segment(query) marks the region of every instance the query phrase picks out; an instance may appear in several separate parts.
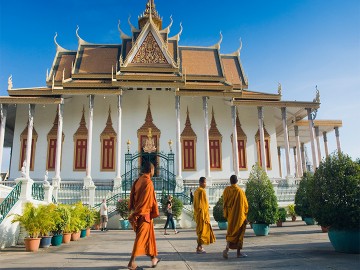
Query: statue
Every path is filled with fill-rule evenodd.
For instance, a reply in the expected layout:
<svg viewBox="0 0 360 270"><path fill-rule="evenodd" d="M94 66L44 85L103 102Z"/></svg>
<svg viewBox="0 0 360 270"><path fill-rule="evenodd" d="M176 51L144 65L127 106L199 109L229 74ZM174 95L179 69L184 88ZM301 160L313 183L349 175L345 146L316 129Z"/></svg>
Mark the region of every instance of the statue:
<svg viewBox="0 0 360 270"><path fill-rule="evenodd" d="M280 81L278 84L278 94L281 95L282 95L282 87Z"/></svg>
<svg viewBox="0 0 360 270"><path fill-rule="evenodd" d="M148 129L148 133L147 137L148 137L145 142L145 146L143 148L144 152L151 153L156 151L156 149L155 145L154 138L152 138L152 129L150 128Z"/></svg>
<svg viewBox="0 0 360 270"><path fill-rule="evenodd" d="M48 172L46 169L44 179L44 186L50 186L50 183L48 181Z"/></svg>
<svg viewBox="0 0 360 270"><path fill-rule="evenodd" d="M8 79L8 89L12 89L13 85L12 80L12 75L10 75Z"/></svg>
<svg viewBox="0 0 360 270"><path fill-rule="evenodd" d="M24 159L23 165L21 169L21 174L22 178L26 178L26 162Z"/></svg>

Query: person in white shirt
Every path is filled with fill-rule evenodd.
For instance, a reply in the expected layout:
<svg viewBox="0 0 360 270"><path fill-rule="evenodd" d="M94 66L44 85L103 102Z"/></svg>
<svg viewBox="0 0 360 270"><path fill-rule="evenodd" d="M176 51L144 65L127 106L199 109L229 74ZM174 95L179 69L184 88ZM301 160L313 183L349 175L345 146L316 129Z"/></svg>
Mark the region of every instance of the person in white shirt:
<svg viewBox="0 0 360 270"><path fill-rule="evenodd" d="M107 209L108 211L108 208L106 204L106 199L103 199L100 208L100 215L101 227L101 231L107 231L108 214Z"/></svg>

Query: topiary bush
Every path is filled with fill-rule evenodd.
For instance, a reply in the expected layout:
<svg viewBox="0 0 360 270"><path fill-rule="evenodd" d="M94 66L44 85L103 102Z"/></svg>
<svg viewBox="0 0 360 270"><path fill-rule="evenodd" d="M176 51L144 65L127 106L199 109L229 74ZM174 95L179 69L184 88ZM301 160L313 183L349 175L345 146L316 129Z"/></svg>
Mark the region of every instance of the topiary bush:
<svg viewBox="0 0 360 270"><path fill-rule="evenodd" d="M277 218L277 211L278 207L276 195L272 185L265 171L256 163L252 168L249 177L248 181L246 184L246 191L245 193L249 204L248 219L251 223L268 224L272 224L276 222Z"/></svg>
<svg viewBox="0 0 360 270"><path fill-rule="evenodd" d="M286 220L287 212L285 208L278 208L278 215L277 220L282 222L286 222Z"/></svg>
<svg viewBox="0 0 360 270"><path fill-rule="evenodd" d="M224 217L223 208L223 196L221 196L217 202L213 209L213 216L215 220L215 221L220 222L225 222L228 220Z"/></svg>
<svg viewBox="0 0 360 270"><path fill-rule="evenodd" d="M309 199L313 216L321 226L326 227L330 226L330 229L344 230L360 230L360 164L351 160L350 156L340 153L334 153L321 162L314 175L313 181L310 182L309 195Z"/></svg>
<svg viewBox="0 0 360 270"><path fill-rule="evenodd" d="M313 175L307 172L305 172L300 182L299 187L295 195L295 212L303 218L312 218L313 216L310 205L309 196L309 186L311 181L313 181Z"/></svg>

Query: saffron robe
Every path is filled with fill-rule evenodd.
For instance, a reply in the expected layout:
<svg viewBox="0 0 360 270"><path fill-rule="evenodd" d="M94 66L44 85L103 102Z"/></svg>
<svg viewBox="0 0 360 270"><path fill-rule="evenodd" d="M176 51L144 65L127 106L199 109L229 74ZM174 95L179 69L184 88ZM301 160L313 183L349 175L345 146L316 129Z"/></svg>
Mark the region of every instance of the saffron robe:
<svg viewBox="0 0 360 270"><path fill-rule="evenodd" d="M233 185L226 187L223 193L223 202L224 216L227 220L228 224L226 239L227 242L230 242L230 248L235 249L239 248L242 249L244 236L246 227L246 222L248 211L248 202L246 196L244 192L237 184L233 184Z"/></svg>
<svg viewBox="0 0 360 270"><path fill-rule="evenodd" d="M207 245L215 242L216 239L214 234L210 223L209 206L206 195L205 188L199 187L194 193L194 199L193 203L194 209L194 219L196 223L196 232L198 237L197 241L199 246L204 244Z"/></svg>
<svg viewBox="0 0 360 270"><path fill-rule="evenodd" d="M153 220L151 220L159 215L158 204L156 198L153 183L150 178L150 174L143 174L140 178L133 183L132 189L130 195L129 209L133 211L129 218L136 234L132 255L136 257L142 255L157 256L158 252L157 251Z"/></svg>

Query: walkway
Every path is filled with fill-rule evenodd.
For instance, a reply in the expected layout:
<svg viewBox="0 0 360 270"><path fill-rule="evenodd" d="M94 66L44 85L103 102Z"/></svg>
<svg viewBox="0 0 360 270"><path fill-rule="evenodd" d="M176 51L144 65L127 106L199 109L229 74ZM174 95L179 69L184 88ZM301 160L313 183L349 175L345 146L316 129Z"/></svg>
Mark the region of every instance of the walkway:
<svg viewBox="0 0 360 270"><path fill-rule="evenodd" d="M209 246L205 246L207 254L195 254L196 239L194 230L180 230L180 234L164 236L161 229L156 232L159 255L162 259L157 268L177 270L198 269L212 270L219 269L225 270L234 269L360 269L360 255L336 253L329 242L327 234L321 232L317 225L307 226L302 221L286 222L284 227L272 227L268 237L256 237L250 227L247 231L244 244L244 251L248 256L247 258L237 259L233 250L228 260L224 260L221 253L225 244L225 231L215 230L218 242ZM34 253L25 252L23 247L18 246L0 251L0 269L112 269L125 269L129 258L133 243L134 235L133 231L125 231L116 230L105 232L93 231L90 237L58 247L53 247ZM138 265L150 270L150 262L145 256L138 259Z"/></svg>

